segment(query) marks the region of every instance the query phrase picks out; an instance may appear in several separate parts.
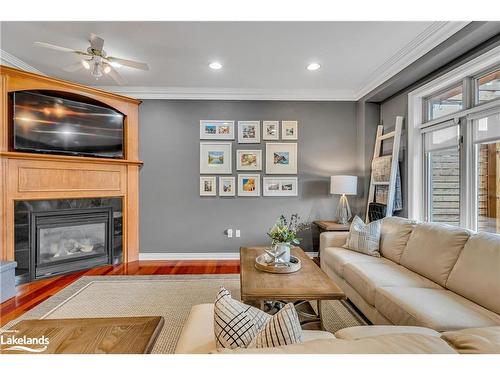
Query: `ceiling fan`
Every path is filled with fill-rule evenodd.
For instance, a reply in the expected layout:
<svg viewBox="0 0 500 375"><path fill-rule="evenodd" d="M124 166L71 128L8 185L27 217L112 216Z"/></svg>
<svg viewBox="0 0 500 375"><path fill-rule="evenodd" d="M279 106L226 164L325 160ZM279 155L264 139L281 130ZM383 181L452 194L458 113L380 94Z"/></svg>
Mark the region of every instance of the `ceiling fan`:
<svg viewBox="0 0 500 375"><path fill-rule="evenodd" d="M105 40L94 34L90 34L90 45L85 52L44 42L35 42L34 44L41 47L52 49L63 52L69 52L81 56L81 61L62 68L64 71L73 72L83 69L89 70L92 76L98 79L104 75L108 75L120 85L128 82L117 72L116 68L123 66L148 71L149 67L147 63L124 59L107 55L103 48Z"/></svg>

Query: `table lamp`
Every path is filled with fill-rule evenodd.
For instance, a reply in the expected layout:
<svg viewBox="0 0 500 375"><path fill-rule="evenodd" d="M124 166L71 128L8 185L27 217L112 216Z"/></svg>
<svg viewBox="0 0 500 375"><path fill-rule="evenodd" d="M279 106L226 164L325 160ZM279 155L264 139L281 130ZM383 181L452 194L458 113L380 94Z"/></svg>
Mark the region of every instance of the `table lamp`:
<svg viewBox="0 0 500 375"><path fill-rule="evenodd" d="M346 195L357 195L357 176L339 175L337 176L331 176L330 193L336 195L341 195L337 209L336 214L337 219L338 223L343 224L347 224L352 216L350 207Z"/></svg>

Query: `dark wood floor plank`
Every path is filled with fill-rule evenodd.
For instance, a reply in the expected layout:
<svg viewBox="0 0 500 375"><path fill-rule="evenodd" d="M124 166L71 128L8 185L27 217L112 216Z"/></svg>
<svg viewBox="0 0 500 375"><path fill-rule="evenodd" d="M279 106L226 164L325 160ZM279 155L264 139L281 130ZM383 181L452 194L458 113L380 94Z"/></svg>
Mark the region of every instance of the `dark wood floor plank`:
<svg viewBox="0 0 500 375"><path fill-rule="evenodd" d="M77 280L83 276L128 275L164 275L187 274L239 274L239 260L173 260L171 261L137 261L126 264L97 267L93 269L54 277L21 285L16 288L17 292L16 296L0 304L0 327L23 314L57 293L62 289Z"/></svg>

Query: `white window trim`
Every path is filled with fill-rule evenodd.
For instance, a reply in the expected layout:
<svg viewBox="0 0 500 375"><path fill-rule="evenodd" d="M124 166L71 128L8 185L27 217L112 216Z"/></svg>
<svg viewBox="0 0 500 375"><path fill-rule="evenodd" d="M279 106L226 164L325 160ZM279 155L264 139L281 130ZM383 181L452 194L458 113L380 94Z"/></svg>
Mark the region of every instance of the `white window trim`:
<svg viewBox="0 0 500 375"><path fill-rule="evenodd" d="M429 96L433 93L443 89L467 77L474 76L494 65L500 63L500 46L499 46L470 61L424 85L414 90L408 94L408 120L407 124L408 140L408 158L407 162L408 178L408 217L412 219L421 220L425 220L425 207L424 202L425 182L423 177L424 161L422 135L422 126L448 119L457 119L467 113L473 112L487 108L494 104L498 105L498 103L486 103L471 110L467 109L433 121L423 125L423 102L424 98ZM469 172L467 169L465 179L469 181L468 176ZM471 188L466 185L466 189Z"/></svg>

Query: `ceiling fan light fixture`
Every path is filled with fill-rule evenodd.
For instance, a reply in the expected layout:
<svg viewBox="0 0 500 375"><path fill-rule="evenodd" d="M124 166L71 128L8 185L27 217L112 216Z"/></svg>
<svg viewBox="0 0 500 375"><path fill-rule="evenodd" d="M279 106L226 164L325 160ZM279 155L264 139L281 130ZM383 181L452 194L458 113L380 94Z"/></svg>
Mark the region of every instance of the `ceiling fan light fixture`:
<svg viewBox="0 0 500 375"><path fill-rule="evenodd" d="M102 72L101 67L99 63L94 63L92 69L91 74L96 78L98 78L102 76Z"/></svg>
<svg viewBox="0 0 500 375"><path fill-rule="evenodd" d="M90 70L90 65L89 61L85 60L86 59L82 59L81 62L84 68L88 70Z"/></svg>
<svg viewBox="0 0 500 375"><path fill-rule="evenodd" d="M107 65L104 65L103 71L106 75L107 74L111 71L111 66Z"/></svg>

